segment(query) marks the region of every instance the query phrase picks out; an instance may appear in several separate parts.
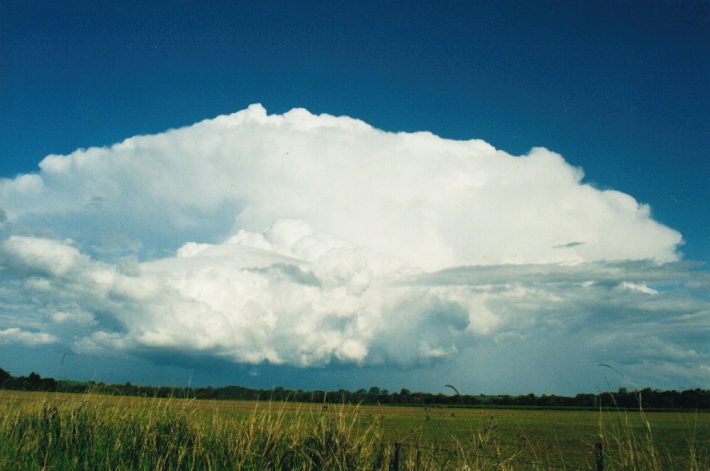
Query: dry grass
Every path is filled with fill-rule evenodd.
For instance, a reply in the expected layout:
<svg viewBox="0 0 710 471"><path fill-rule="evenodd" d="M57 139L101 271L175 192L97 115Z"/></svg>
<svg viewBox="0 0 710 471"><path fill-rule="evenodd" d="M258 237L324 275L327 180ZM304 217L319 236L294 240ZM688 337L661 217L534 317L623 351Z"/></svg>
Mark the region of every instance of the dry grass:
<svg viewBox="0 0 710 471"><path fill-rule="evenodd" d="M500 469L590 469L593 463L592 451L596 440L604 443L605 469L644 470L686 469L710 470L707 435L708 415L695 415L696 426L687 438L687 446L670 449L660 445L648 415L640 413L598 413L595 428L584 428L582 444L570 445L571 424L596 417L592 412L556 412L557 422L535 411L502 412L415 408L336 406L226 401L208 401L123 398L95 395L1 392L0 397L0 469L48 469L59 470L96 469L184 470L251 469L384 469ZM581 455L574 457L571 451L581 449Z"/></svg>

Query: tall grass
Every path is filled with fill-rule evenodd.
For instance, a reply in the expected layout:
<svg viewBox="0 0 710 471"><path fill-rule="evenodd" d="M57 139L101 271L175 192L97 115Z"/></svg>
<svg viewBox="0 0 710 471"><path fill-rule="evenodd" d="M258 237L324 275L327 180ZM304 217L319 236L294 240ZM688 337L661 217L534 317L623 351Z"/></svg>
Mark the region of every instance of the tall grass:
<svg viewBox="0 0 710 471"><path fill-rule="evenodd" d="M362 408L345 406L296 407L270 403L257 403L249 414L209 408L209 402L173 399L129 400L106 399L93 394L59 399L50 397L32 402L9 398L0 403L0 470L81 470L218 470L225 469L270 470L319 470L464 469L468 470L549 469L564 467L548 458L556 453L535 447L523 437L513 446L500 439L494 421L473 429L466 439L452 439L442 444L431 440L425 430L413 431L407 436L394 440L386 435L382 417L362 414ZM621 419L614 424L601 424L599 437L605 444L605 469L654 470L671 469L674 464L655 449L650 424L640 436L631 425ZM707 451L691 445L680 469L707 470L710 464ZM592 466L591 452L587 470Z"/></svg>
<svg viewBox="0 0 710 471"><path fill-rule="evenodd" d="M175 469L367 469L376 461L376 451L371 448L370 430L354 432L352 419L343 413L303 414L287 414L280 410L256 410L246 417L200 413L185 401L171 400L154 400L139 407L112 406L91 401L81 400L57 404L47 402L19 407L3 404L0 409L3 420L0 426L0 469L139 469L152 470Z"/></svg>
<svg viewBox="0 0 710 471"><path fill-rule="evenodd" d="M675 456L669 452L660 450L652 425L643 408L640 395L638 401L638 412L631 413L623 409L617 409L615 414L610 416L600 413L598 443L603 444L604 448L603 457L605 465L604 469L615 469L633 471L644 471L649 470L658 471L676 469L694 471L710 471L710 443L705 442L704 448L701 443L696 442L695 430L690 430L687 437L673 437L677 441L685 441L686 452ZM605 423L604 417L613 418ZM697 412L694 416L697 421Z"/></svg>

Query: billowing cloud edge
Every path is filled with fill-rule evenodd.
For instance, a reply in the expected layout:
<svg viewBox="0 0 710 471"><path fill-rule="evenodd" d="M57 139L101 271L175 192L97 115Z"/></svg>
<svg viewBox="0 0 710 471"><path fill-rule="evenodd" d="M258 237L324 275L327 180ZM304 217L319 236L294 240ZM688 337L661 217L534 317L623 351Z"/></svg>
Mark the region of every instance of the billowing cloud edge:
<svg viewBox="0 0 710 471"><path fill-rule="evenodd" d="M632 343L646 347L630 349L640 359L708 368L708 351L695 341L683 346L682 338L708 330L708 301L692 293L709 289L707 280L677 261L681 234L652 220L649 208L622 192L597 190L582 182L584 172L567 164L562 157L541 147L517 158L478 140L452 142L427 133L387 133L350 118L311 114L299 108L283 115L269 115L257 104L243 111L158 135L133 137L111 147L80 150L66 156L48 156L40 165L40 172L0 181L3 237L0 262L7 300L0 307L0 326L9 338L62 343L81 353L176 350L250 364L270 363L312 368L337 363L405 368L449 361L478 346L524 344L534 338L560 339L595 324L597 331L579 344L591 355ZM616 335L618 328L635 329L633 338Z"/></svg>

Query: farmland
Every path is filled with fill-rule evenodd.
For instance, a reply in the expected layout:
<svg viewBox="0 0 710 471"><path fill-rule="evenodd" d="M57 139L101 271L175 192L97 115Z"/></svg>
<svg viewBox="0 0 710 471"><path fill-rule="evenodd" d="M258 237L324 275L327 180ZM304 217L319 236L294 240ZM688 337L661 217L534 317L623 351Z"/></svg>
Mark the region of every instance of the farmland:
<svg viewBox="0 0 710 471"><path fill-rule="evenodd" d="M386 406L359 406L270 402L132 398L98 395L0 391L0 469L391 469L547 469L589 469L596 465L595 443L603 444L604 469L707 469L710 465L710 412L583 411Z"/></svg>

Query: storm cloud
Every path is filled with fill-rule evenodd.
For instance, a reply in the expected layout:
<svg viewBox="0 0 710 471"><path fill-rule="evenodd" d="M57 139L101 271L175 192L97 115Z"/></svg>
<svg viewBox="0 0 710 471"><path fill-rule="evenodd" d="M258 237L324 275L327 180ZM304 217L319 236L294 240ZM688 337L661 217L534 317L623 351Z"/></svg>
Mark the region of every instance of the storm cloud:
<svg viewBox="0 0 710 471"><path fill-rule="evenodd" d="M210 356L241 364L267 364L312 368L337 364L406 370L434 364L463 365L470 356L524 350L545 340L550 356L576 338L575 348L584 361L617 361L649 381L668 382L681 377L688 384L700 384L710 365L710 354L701 341L709 327L708 278L680 259L681 234L653 220L649 207L618 191L597 189L584 182L584 173L547 148L534 148L525 156L512 156L480 140L452 141L427 133L387 133L352 118L315 115L299 108L282 115L270 115L258 104L245 110L156 135L132 137L112 146L45 157L38 172L0 180L0 274L4 299L0 305L0 338L35 344L59 343L78 353L161 351Z"/></svg>

